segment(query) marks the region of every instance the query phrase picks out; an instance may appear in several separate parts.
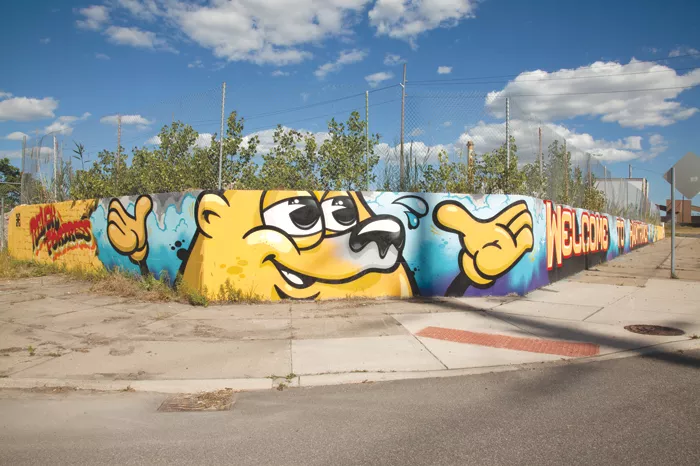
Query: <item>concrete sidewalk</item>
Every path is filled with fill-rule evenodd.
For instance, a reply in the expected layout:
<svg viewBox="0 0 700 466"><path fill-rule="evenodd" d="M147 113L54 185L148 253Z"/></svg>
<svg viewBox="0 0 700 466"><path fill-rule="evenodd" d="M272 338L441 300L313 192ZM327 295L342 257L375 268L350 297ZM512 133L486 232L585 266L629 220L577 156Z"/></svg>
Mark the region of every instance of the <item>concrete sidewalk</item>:
<svg viewBox="0 0 700 466"><path fill-rule="evenodd" d="M0 389L66 385L91 389L118 390L129 386L140 391L187 392L225 388L243 389L320 385L420 377L434 377L519 368L523 364L582 361L633 354L649 350L674 351L700 347L700 304L700 277L700 238L679 238L680 281L667 279L668 271L664 269L670 250L670 240L650 245L597 268L520 297L496 298L444 298L425 300L360 300L195 307L180 304L135 302L122 298L90 294L88 285L55 277L0 282ZM652 336L633 334L623 328L630 324L656 324L680 328L686 333L680 336Z"/></svg>

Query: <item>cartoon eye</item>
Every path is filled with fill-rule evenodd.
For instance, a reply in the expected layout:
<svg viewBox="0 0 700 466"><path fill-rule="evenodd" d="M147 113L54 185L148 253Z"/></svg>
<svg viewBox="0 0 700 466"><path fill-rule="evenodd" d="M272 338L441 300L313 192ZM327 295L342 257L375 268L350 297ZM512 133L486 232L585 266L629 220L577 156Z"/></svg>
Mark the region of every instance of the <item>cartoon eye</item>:
<svg viewBox="0 0 700 466"><path fill-rule="evenodd" d="M322 222L320 221L322 213L320 207L315 199L310 197L295 197L278 203L271 206L266 209L263 214L263 220L266 225L277 227L292 236L307 236L315 234L322 230Z"/></svg>
<svg viewBox="0 0 700 466"><path fill-rule="evenodd" d="M329 199L323 202L322 206L325 223L327 229L336 232L341 232L347 230L356 224L358 219L357 209L355 203L351 197L347 196L342 196Z"/></svg>

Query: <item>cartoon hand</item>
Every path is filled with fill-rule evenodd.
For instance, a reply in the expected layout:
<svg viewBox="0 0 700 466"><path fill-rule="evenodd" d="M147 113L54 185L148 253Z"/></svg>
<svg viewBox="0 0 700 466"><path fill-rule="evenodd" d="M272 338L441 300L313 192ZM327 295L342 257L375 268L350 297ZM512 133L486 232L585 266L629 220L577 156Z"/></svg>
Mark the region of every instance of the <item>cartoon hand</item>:
<svg viewBox="0 0 700 466"><path fill-rule="evenodd" d="M116 251L123 255L129 256L133 262L138 263L146 259L148 252L146 221L148 215L152 209L152 202L149 196L141 196L136 201L134 216L130 215L122 205L118 199L114 199L110 202L108 216L107 215L108 225L107 232L109 241Z"/></svg>
<svg viewBox="0 0 700 466"><path fill-rule="evenodd" d="M522 256L533 249L533 220L525 201L521 200L507 207L490 219L483 220L475 217L459 203L452 201L445 201L436 206L434 213L434 221L439 228L458 234L463 248L461 256L461 269L476 286L483 288L491 286L496 279L504 274L519 261Z"/></svg>

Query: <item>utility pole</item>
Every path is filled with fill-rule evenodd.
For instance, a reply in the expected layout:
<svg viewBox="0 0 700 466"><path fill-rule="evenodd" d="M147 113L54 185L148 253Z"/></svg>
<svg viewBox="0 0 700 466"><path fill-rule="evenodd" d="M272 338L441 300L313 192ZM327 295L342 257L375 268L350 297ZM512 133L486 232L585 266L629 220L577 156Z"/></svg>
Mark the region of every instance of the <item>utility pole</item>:
<svg viewBox="0 0 700 466"><path fill-rule="evenodd" d="M57 202L57 158L58 145L57 140L55 135L53 135L53 176L54 174L53 181L53 186L54 202Z"/></svg>
<svg viewBox="0 0 700 466"><path fill-rule="evenodd" d="M224 133L225 105L226 82L222 82L222 92L221 115L221 127L219 155L218 181L218 189L221 190L222 188L222 163L223 155Z"/></svg>
<svg viewBox="0 0 700 466"><path fill-rule="evenodd" d="M368 98L369 94L367 90L365 94L366 100L365 98L366 120L366 129L365 133L366 139L366 174L365 172L366 180L366 188L369 192L369 107Z"/></svg>
<svg viewBox="0 0 700 466"><path fill-rule="evenodd" d="M506 184L505 182L506 190L508 187L509 164L510 160L510 135L509 124L510 110L509 99L507 96L506 101L506 166L505 170ZM503 194L508 194L507 192Z"/></svg>
<svg viewBox="0 0 700 466"><path fill-rule="evenodd" d="M541 178L543 174L543 163L542 142L542 130L541 126L538 128L539 146L538 158L539 162L539 172Z"/></svg>
<svg viewBox="0 0 700 466"><path fill-rule="evenodd" d="M406 71L406 62L403 65L403 79L401 85L402 89L401 110L401 119L400 142L400 190L404 189L405 172L404 149L404 132L405 110Z"/></svg>
<svg viewBox="0 0 700 466"><path fill-rule="evenodd" d="M564 149L564 169L565 191L565 198L567 203L570 203L570 200L568 199L569 191L569 162L566 139L564 139L563 147Z"/></svg>
<svg viewBox="0 0 700 466"><path fill-rule="evenodd" d="M22 142L22 163L20 179L20 203L24 203L27 199L25 181L25 163L27 140L27 136L24 134Z"/></svg>
<svg viewBox="0 0 700 466"><path fill-rule="evenodd" d="M118 192L119 184L119 172L121 153L121 116L119 113L117 116L118 128L117 161L115 173L115 178L117 190Z"/></svg>

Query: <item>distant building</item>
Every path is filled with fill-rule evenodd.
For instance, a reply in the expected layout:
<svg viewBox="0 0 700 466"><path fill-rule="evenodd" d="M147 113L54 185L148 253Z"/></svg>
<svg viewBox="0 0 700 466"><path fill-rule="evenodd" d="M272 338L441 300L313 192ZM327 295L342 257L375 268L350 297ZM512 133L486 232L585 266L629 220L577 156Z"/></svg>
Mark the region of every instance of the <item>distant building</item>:
<svg viewBox="0 0 700 466"><path fill-rule="evenodd" d="M606 178L595 180L596 188L604 193L608 202L622 208L629 206L635 209L648 208L649 204L648 200L649 184L647 178Z"/></svg>

